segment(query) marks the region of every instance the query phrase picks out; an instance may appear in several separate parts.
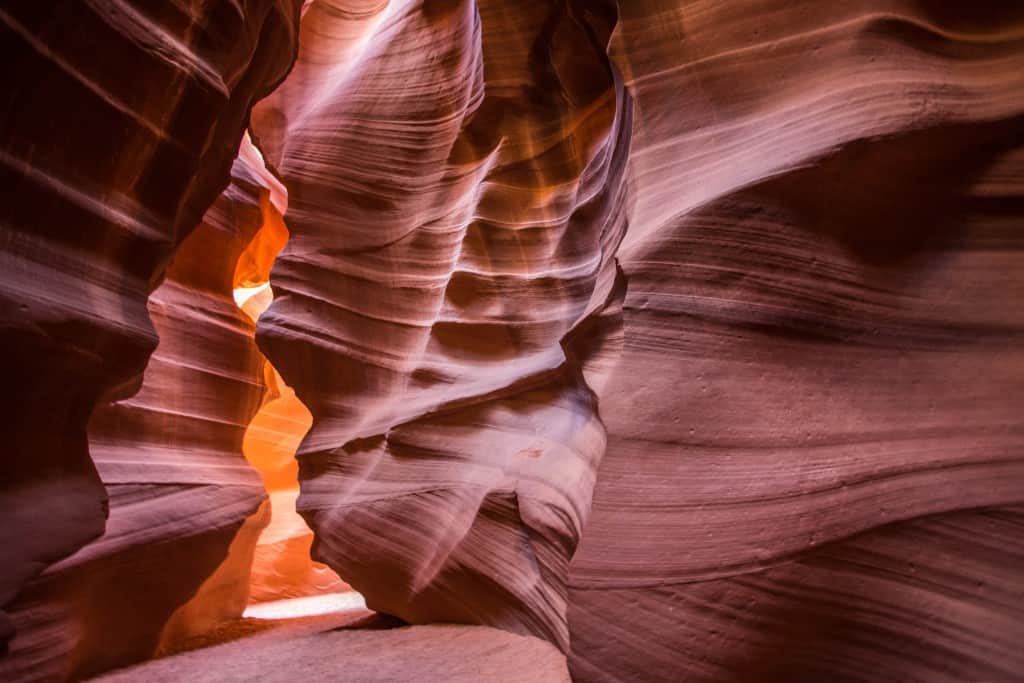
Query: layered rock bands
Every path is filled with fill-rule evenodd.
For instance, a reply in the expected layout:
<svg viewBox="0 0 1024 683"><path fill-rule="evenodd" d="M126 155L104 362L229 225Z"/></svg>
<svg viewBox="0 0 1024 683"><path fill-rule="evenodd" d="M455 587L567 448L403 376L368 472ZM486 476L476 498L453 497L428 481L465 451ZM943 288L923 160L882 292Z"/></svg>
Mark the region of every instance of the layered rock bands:
<svg viewBox="0 0 1024 683"><path fill-rule="evenodd" d="M89 1L50 7L15 1L0 8L7 63L19 63L4 94L0 187L12 198L0 210L0 308L5 414L3 601L49 565L14 605L74 605L84 623L104 617L100 587L53 601L62 578L125 555L180 568L160 605L147 605L145 649L216 617L245 584L264 489L238 453L284 423L312 424L298 448L299 510L315 533L312 552L379 610L416 624L458 621L545 639L567 656L574 681L1015 681L1024 666L1024 250L1024 9L1011 2L711 0L346 0L183 3ZM229 307L231 286L259 286L266 276L231 269L259 226L218 233L221 211L255 211L286 190L288 239L269 276L274 299L255 325L255 350L252 319ZM291 496L289 449L265 446L264 481L282 499ZM25 629L61 653L103 633L89 626L73 639L65 625ZM252 148L237 160L232 187L200 218L224 187L250 106L280 83L251 113ZM46 653L68 675L110 665ZM239 263L270 263L268 234ZM135 397L155 336L145 309L148 300L161 342ZM173 560L182 539L195 536L206 550Z"/></svg>
<svg viewBox="0 0 1024 683"><path fill-rule="evenodd" d="M540 635L570 653L575 678L587 681L748 680L752 677L921 680L1011 680L1023 666L1015 643L1024 633L1018 507L1024 500L1021 198L1024 131L1024 15L1005 3L874 2L531 2L313 2L302 19L299 59L290 77L254 114L254 132L290 191L290 240L272 277L277 298L258 326L259 343L313 414L313 427L300 448L301 511L317 533L314 551L378 608L414 622L456 620Z"/></svg>
<svg viewBox="0 0 1024 683"><path fill-rule="evenodd" d="M213 208L193 240L187 239L228 182L252 104L282 80L294 58L300 3L269 0L194 3L97 0L48 3L15 0L0 7L0 43L7 72L0 111L0 358L3 459L0 471L0 604L5 604L45 567L44 584L78 575L45 615L34 608L36 586L21 594L15 620L3 615L3 641L17 624L20 638L0 664L7 679L79 675L125 655L150 655L165 616L186 601L223 558L236 528L257 509L263 494L256 476L235 477L237 465L219 460L247 412L259 405L259 384L251 381L253 342L242 343L243 316L229 305L231 264L225 293L219 270L247 241L227 207ZM145 372L150 384L131 400L96 415L91 435L86 429L95 408L136 393ZM136 624L125 610L138 608L145 633L121 642ZM195 535L191 550L172 548L163 541ZM152 298L175 251L178 265ZM65 623L68 619L81 625L38 629L42 622ZM142 597L147 606L120 604L118 598ZM157 360L145 367L158 341L156 323L162 336ZM109 570L117 575L96 585L89 582ZM150 596L137 591L146 581L156 581Z"/></svg>

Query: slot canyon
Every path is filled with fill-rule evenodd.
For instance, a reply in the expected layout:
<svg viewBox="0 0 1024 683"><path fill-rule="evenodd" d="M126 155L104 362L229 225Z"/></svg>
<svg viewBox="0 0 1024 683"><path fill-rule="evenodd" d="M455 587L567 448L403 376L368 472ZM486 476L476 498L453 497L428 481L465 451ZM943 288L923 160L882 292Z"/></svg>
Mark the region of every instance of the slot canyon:
<svg viewBox="0 0 1024 683"><path fill-rule="evenodd" d="M1024 678L1024 2L999 0L0 0L0 42L7 74L0 102L0 682L162 681L624 683L806 681L1014 683Z"/></svg>

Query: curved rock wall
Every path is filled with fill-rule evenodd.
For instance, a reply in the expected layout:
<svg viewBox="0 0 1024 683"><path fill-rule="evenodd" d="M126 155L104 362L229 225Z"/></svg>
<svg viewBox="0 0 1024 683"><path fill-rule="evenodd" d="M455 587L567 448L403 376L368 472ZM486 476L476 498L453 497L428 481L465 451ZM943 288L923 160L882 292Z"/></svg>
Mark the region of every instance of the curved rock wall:
<svg viewBox="0 0 1024 683"><path fill-rule="evenodd" d="M676 619L677 602L708 592L747 586L752 572L817 555L822 544L903 520L973 508L1020 504L1024 475L1019 404L1024 400L1022 318L1004 305L1024 294L1017 274L1023 253L1014 225L1019 222L1021 153L1001 154L1004 145L1024 143L1018 122L940 130L849 146L828 160L757 185L685 214L637 256L622 261L630 287L624 308L626 349L600 400L610 434L591 518L573 565L571 620L577 672L585 680L635 680L637 661L657 664L641 680L675 680L680 667L703 680L736 680L736 667L755 667L729 611L706 618L722 622L697 637L688 629L667 629L661 619ZM976 632L1024 633L1024 602L1010 593L994 613L987 594L956 595L957 584L985 585L990 570L1022 551L1020 532L1009 523L992 532L988 564L971 564L978 551L940 539L926 571L942 573L949 587L904 596L899 590L921 582L909 571L888 585L885 599L900 605L858 627L863 638L902 637L914 643L915 657L886 667L894 680L1010 680L1019 660L1008 640L991 641L982 669L954 662L978 662ZM849 629L816 633L821 645L791 671L827 671L864 680ZM706 670L689 660L735 636L740 647ZM906 630L907 614L932 611L952 624L941 630ZM865 610L880 597L858 585L843 609ZM833 568L838 583L851 568L836 564L815 570L823 588ZM991 164L982 177L955 181L960 172L971 172L972 160ZM775 602L751 600L744 618L777 608ZM943 528L941 516L910 538L927 539L927 529ZM889 177L901 178L898 197L885 190ZM845 553L845 541L823 553ZM889 168L894 176L878 177L878 167Z"/></svg>
<svg viewBox="0 0 1024 683"><path fill-rule="evenodd" d="M295 508L298 495L298 468L294 453L312 424L312 416L270 362L263 358L264 401L247 426L242 443L242 451L250 464L260 472L269 497L271 511L269 523L259 536L252 560L249 596L250 603L256 603L345 591L347 587L329 567L312 560L310 551L314 535ZM287 204L287 192L276 179L272 177L276 198L268 205L260 232L239 260L235 274L235 300L254 324L274 299L269 283L270 268L289 235L282 216Z"/></svg>
<svg viewBox="0 0 1024 683"><path fill-rule="evenodd" d="M570 619L574 677L583 681L772 680L1014 680L1022 666L1017 642L1024 631L1020 529L1014 506L1024 502L1024 319L1021 314L1024 242L1018 228L1024 207L1024 13L1006 3L974 3L954 11L945 3L884 1L850 3L624 2L613 54L638 102L630 169L635 201L629 234L619 256L627 282L623 356L598 399L609 434L590 521L572 566Z"/></svg>
<svg viewBox="0 0 1024 683"><path fill-rule="evenodd" d="M779 680L1010 681L1019 677L1024 626L1022 507L1024 503L1024 279L1024 9L1003 1L850 0L812 3L778 0L315 0L303 3L298 59L289 77L252 112L253 135L287 190L290 239L272 270L273 303L257 325L258 344L313 417L299 450L300 511L317 535L312 551L379 609L412 622L462 621L540 636L567 652L577 681ZM221 188L248 106L286 70L298 8L266 2L208 3L191 20L179 4L88 1L51 9L14 1L0 9L5 48L22 64L5 95L0 186L17 198L0 209L0 308L7 456L3 473L3 602L33 573L102 532L103 493L85 450L85 424L95 404L132 393L155 340L143 307L168 258ZM155 460L140 468L138 443L154 444L149 425L126 442L106 438L100 468L114 486L108 539L135 558L155 557L147 510L174 527L150 502L172 495L211 511L216 547L175 580L182 593L161 637L170 638L229 602L247 555L260 487L240 463L218 483L189 469L205 452L235 449L255 402L220 388L193 414L220 415L225 439L184 443L159 480ZM274 250L269 239L240 260L233 284L261 285ZM248 437L266 447L301 413L274 403ZM169 383L120 406L174 406L161 421L182 419L184 396ZM39 661L62 657L67 630L38 628ZM267 447L267 484L287 488L287 448ZM248 347L230 352L251 389L262 369ZM98 552L102 539L51 570L38 586ZM181 341L187 316L169 322L167 339ZM150 305L174 304L172 277ZM151 376L175 368L157 354Z"/></svg>
<svg viewBox="0 0 1024 683"><path fill-rule="evenodd" d="M0 606L9 602L28 578L102 534L110 503L88 452L86 426L95 405L131 395L140 385L146 361L158 341L145 307L175 247L182 242L226 184L251 105L286 74L293 57L299 5L288 0L219 1L203 3L14 0L0 7L0 43L7 70L0 108L0 183L5 196L0 206L0 358L3 459L0 471L0 547ZM0 640L11 636L11 622L1 614Z"/></svg>
<svg viewBox="0 0 1024 683"><path fill-rule="evenodd" d="M591 390L581 374L590 349L573 349L573 330L604 307L616 291L613 254L625 230L622 181L628 146L628 99L605 56L615 11L598 3L398 1L356 10L345 3L314 3L304 16L297 67L278 93L258 107L253 125L288 188L290 239L273 271L274 303L259 322L259 344L313 414L313 427L300 448L301 511L317 534L315 552L378 609L414 622L467 620L541 635L567 648L565 585L567 566L586 516L604 435Z"/></svg>
<svg viewBox="0 0 1024 683"><path fill-rule="evenodd" d="M256 130L290 190L293 237L272 277L279 297L260 323L259 342L314 414L314 427L300 449L301 509L318 534L315 551L380 609L414 621L453 619L533 632L570 649L578 680L736 680L761 667L782 677L822 674L863 680L869 644L849 643L853 630L870 640L900 635L913 645L913 661L886 660L893 678L1008 677L1017 663L1008 639L994 637L984 658L969 653L978 635L1024 624L1020 598L997 610L983 593L952 594L1015 554L1011 506L1022 503L1020 306L1020 245L1012 227L1020 217L1024 52L1021 11L997 1L953 9L946 3L902 0L827 3L643 0L605 9L593 2L314 2L305 15L297 70L254 115ZM834 580L856 583L836 604L851 616L825 625L802 657L768 661L759 627L782 621L796 639L827 609L800 610L798 598L752 596L794 583L811 595ZM905 566L888 579L889 616L868 617L878 587L860 579L854 564L892 561L892 538L905 538L942 578L922 592L898 590L921 581ZM947 521L991 535L972 565L940 533ZM685 625L711 596L733 596L744 596L742 625L729 610L702 615L701 629ZM944 629L910 630L907 615L934 611ZM578 544L567 597L563 566Z"/></svg>
<svg viewBox="0 0 1024 683"><path fill-rule="evenodd" d="M263 224L273 181L247 139L232 170L232 182L177 251L162 285L150 296L148 309L160 341L147 367L142 386L133 397L95 409L89 427L90 452L110 499L105 533L66 559L47 568L10 606L17 633L0 668L6 679L74 678L150 657L160 644L196 633L241 614L247 602L249 574L258 533L268 523L269 511L262 480L242 456L243 433L261 403L263 359L255 345L255 324L236 306L233 296L235 265Z"/></svg>

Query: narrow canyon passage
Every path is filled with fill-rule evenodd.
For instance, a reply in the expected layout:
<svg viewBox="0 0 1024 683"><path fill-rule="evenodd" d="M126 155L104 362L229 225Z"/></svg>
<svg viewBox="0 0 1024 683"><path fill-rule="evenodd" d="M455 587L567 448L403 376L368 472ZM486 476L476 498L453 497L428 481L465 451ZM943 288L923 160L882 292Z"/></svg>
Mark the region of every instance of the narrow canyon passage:
<svg viewBox="0 0 1024 683"><path fill-rule="evenodd" d="M0 47L8 73L0 101L0 682L202 683L747 683L765 681L1020 683L1024 660L1024 3L1002 0L93 0L0 2Z"/></svg>
<svg viewBox="0 0 1024 683"><path fill-rule="evenodd" d="M268 616L282 618L334 611L345 608L360 609L365 603L328 567L310 558L313 534L296 510L299 488L296 450L312 424L312 416L270 362L264 358L262 378L266 388L262 404L246 428L241 448L245 458L261 475L269 497L270 519L256 543L249 585L249 606L243 616ZM272 184L268 199L262 206L262 224L254 239L240 257L234 275L234 300L254 325L273 300L270 273L273 262L289 237L283 216L287 209L287 190L268 174L267 182ZM250 154L262 164L262 155L252 146ZM242 145L251 145L247 137Z"/></svg>

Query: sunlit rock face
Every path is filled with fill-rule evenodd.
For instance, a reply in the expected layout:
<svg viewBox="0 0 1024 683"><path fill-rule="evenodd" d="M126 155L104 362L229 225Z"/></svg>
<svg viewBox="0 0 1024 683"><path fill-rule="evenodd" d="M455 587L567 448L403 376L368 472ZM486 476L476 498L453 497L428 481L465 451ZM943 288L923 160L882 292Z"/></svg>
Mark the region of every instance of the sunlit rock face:
<svg viewBox="0 0 1024 683"><path fill-rule="evenodd" d="M414 622L449 621L480 623L543 636L567 650L565 587L567 567L584 523L605 438L586 373L602 374L603 350L573 336L585 325L594 325L620 295L613 255L626 229L623 180L628 149L629 101L607 58L606 47L615 18L614 7L600 3L422 2L369 3L360 12L346 3L314 3L303 17L299 59L291 78L254 113L254 130L289 190L289 240L272 272L274 303L259 321L259 344L314 417L299 453L302 492L297 505L318 536L313 550L376 608Z"/></svg>
<svg viewBox="0 0 1024 683"><path fill-rule="evenodd" d="M313 2L304 15L294 73L254 113L254 131L289 190L291 239L272 275L275 299L257 331L261 346L312 413L314 425L300 448L301 511L317 533L314 551L379 608L412 621L467 620L540 635L570 650L578 680L745 680L755 674L870 679L876 660L894 680L1011 679L1021 663L1012 643L1024 624L1014 506L1024 502L1022 294L1020 234L1024 88L1024 16L1006 3L844 2L642 0L606 7L596 2ZM902 638L913 655L900 659L886 648ZM813 643L797 657L783 656L805 639Z"/></svg>
<svg viewBox="0 0 1024 683"><path fill-rule="evenodd" d="M0 679L69 678L138 658L241 610L245 592L263 602L356 588L372 608L418 624L451 620L541 637L566 654L575 681L1015 681L1024 669L1024 235L1024 8L997 0L955 4L938 0L318 0L297 2L25 3L0 7L4 49L14 52L0 135L0 185L13 199L0 207L0 335L5 383L0 602L49 564L12 605L20 630ZM250 105L284 78L299 41L294 70L252 112L253 148L236 162L234 183L185 239L224 186ZM379 652L423 631L314 637ZM158 661L152 670L224 679L212 649L191 670ZM254 218L247 240L208 232L237 220L231 201ZM249 671L294 655L293 642L263 661L233 649ZM509 640L472 628L474 644L493 654Z"/></svg>
<svg viewBox="0 0 1024 683"><path fill-rule="evenodd" d="M298 496L298 470L295 453L312 422L312 416L274 366L261 355L263 380L266 387L263 404L249 422L242 443L242 451L246 459L260 474L269 496L270 522L259 536L252 560L249 588L249 602L258 603L347 591L347 587L329 567L312 560L310 550L314 535L297 511L295 503ZM273 291L269 284L270 269L280 250L287 241L289 234L282 215L287 206L287 191L274 177L267 177L272 189L272 201L266 206L263 227L239 260L234 279L234 297L237 305L254 324L273 300Z"/></svg>
<svg viewBox="0 0 1024 683"><path fill-rule="evenodd" d="M0 466L0 605L8 603L27 579L103 533L109 502L88 452L86 426L94 406L132 394L139 387L145 365L158 340L146 311L147 296L155 289L174 247L183 241L224 187L252 104L282 79L293 59L299 3L283 0L246 0L242 2L39 2L14 0L0 6L0 38L7 70L0 108L0 188L0 359L3 460ZM10 622L2 615L0 639L10 637Z"/></svg>
<svg viewBox="0 0 1024 683"><path fill-rule="evenodd" d="M17 633L0 668L9 677L80 676L149 657L160 646L239 616L247 603L249 574L258 535L269 520L269 506L259 473L243 458L243 434L263 400L263 357L255 346L255 323L235 304L233 293L236 265L264 226L274 182L247 138L232 170L232 183L176 252L162 285L150 296L148 309L160 341L147 367L142 385L135 396L95 409L89 427L90 452L110 499L105 533L68 558L50 567L10 606Z"/></svg>

